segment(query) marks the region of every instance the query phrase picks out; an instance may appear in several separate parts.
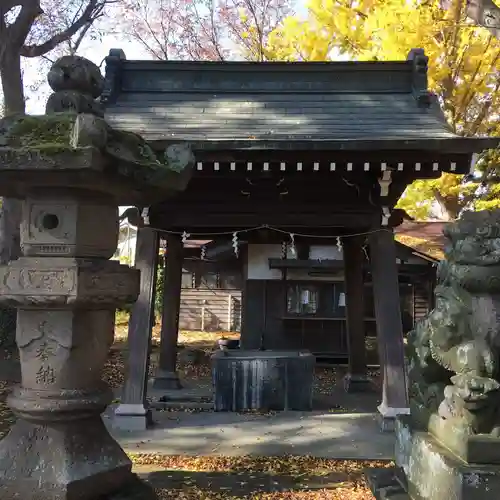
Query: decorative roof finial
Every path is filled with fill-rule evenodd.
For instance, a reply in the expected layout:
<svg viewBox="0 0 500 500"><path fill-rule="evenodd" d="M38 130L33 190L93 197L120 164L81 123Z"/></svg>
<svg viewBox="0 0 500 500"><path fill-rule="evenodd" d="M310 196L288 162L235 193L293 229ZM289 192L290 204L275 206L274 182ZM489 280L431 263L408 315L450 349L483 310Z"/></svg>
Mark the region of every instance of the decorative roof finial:
<svg viewBox="0 0 500 500"><path fill-rule="evenodd" d="M408 55L407 60L412 62L412 70L413 76L412 80L413 94L417 102L418 106L426 108L430 107L433 101L433 94L428 89L428 81L427 77L428 67L428 58L425 54L424 50L419 48L411 50Z"/></svg>

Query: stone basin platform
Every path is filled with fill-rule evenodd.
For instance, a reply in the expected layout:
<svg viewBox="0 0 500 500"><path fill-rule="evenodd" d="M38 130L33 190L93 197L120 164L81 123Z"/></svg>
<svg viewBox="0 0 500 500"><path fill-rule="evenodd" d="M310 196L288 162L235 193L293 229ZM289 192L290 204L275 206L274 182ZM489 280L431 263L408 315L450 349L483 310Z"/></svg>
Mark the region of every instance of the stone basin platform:
<svg viewBox="0 0 500 500"><path fill-rule="evenodd" d="M307 411L312 409L314 369L315 365L315 356L306 351L250 350L222 350L215 353L212 357L212 374L214 390L214 406L216 411L273 410L286 410Z"/></svg>

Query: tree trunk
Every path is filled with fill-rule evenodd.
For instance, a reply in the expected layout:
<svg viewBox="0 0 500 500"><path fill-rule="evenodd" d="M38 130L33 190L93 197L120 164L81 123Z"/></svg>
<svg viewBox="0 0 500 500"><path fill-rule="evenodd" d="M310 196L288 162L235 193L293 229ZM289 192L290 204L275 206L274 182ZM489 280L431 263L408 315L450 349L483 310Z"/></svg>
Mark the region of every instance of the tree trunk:
<svg viewBox="0 0 500 500"><path fill-rule="evenodd" d="M0 63L0 73L4 98L5 116L25 112L25 106L24 91L19 52L7 49L3 51ZM1 203L0 218L0 265L6 265L9 261L17 259L20 255L20 236L21 204L19 200L3 198ZM11 347L15 345L16 309L0 309L0 345Z"/></svg>
<svg viewBox="0 0 500 500"><path fill-rule="evenodd" d="M25 100L20 57L19 53L10 49L7 47L3 52L0 62L0 74L4 99L5 116L19 113L21 114L25 113Z"/></svg>

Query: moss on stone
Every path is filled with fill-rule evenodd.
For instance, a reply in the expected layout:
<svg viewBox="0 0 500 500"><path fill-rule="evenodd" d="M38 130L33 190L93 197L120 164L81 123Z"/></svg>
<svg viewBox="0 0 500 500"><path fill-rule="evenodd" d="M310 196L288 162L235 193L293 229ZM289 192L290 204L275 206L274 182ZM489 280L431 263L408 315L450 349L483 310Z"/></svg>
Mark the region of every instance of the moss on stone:
<svg viewBox="0 0 500 500"><path fill-rule="evenodd" d="M103 156L110 160L107 167L119 174L147 184L160 184L171 181L171 173L190 172L195 158L190 156L181 148L168 158L164 152L160 153L156 151L139 135L132 132L113 129L102 118L88 119L87 115L80 115L70 112L43 115L23 115L11 116L0 121L0 151L16 155L30 154L40 155L45 158L67 153L78 154L93 148L100 151Z"/></svg>
<svg viewBox="0 0 500 500"><path fill-rule="evenodd" d="M72 128L76 118L76 114L72 113L56 113L47 115L37 115L33 116L27 115L18 116L9 120L5 127L4 135L6 146L14 148L34 150L42 150L45 152L58 152L70 148L70 136Z"/></svg>

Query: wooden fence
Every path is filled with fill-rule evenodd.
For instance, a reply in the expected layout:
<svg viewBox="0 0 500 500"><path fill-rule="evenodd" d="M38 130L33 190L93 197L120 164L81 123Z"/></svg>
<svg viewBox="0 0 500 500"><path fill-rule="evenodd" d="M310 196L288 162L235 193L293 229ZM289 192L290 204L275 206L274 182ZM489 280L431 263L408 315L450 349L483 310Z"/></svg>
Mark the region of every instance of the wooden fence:
<svg viewBox="0 0 500 500"><path fill-rule="evenodd" d="M179 322L180 330L203 331L240 331L241 321L241 291L232 289L216 289L186 288L181 291L181 298Z"/></svg>

